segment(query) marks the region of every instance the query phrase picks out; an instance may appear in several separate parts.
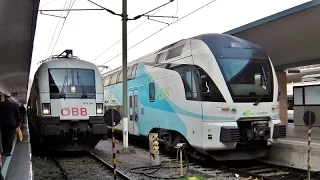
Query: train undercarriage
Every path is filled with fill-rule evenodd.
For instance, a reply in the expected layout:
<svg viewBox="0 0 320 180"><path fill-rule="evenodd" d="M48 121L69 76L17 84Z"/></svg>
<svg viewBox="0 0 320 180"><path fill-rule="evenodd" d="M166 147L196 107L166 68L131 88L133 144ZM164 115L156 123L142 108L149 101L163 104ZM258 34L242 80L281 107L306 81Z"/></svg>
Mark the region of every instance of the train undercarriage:
<svg viewBox="0 0 320 180"><path fill-rule="evenodd" d="M262 157L267 155L271 146L276 144L271 141L272 139L285 138L286 136L286 126L281 124L274 124L273 133L271 133L271 129L269 125L268 121L238 121L238 125L233 127L231 126L222 126L221 128L220 137L215 137L215 138L220 138L219 142L227 142L236 143L235 149L209 150L198 149L189 145L188 141L179 133L175 131L171 130L163 129L154 129L149 133L158 133L159 135L160 148L166 151L170 152L175 153L176 149L174 147L179 143L186 143L187 145L186 150L188 154L194 158L199 159L205 159L209 157L214 159L218 161L239 160L243 160L254 159ZM130 135L130 139L139 139L140 144L142 143L142 139L144 144L148 146L148 138ZM116 135L122 139L122 131L117 131Z"/></svg>
<svg viewBox="0 0 320 180"><path fill-rule="evenodd" d="M103 123L92 123L92 121L54 121L49 122L41 121L36 121L41 123L36 123L37 127L35 128L32 123L29 122L29 128L31 140L31 146L35 149L39 150L44 148L51 151L75 151L90 150L94 148L100 140L107 138L107 126ZM58 122L54 124L53 122Z"/></svg>
<svg viewBox="0 0 320 180"><path fill-rule="evenodd" d="M159 134L159 141L163 144L163 148L167 151L171 152L175 151L174 147L179 143L185 143L188 145L187 149L187 153L193 157L199 159L207 158L204 156L209 156L216 160L220 161L237 160L241 160L254 159L266 156L268 154L270 147L269 145L276 145L268 139L273 138L271 139L286 138L286 126L281 124L275 124L274 127L273 134L271 134L271 129L269 125L268 121L247 121L249 120L242 121L240 120L237 127L227 126L222 126L220 134L220 142L231 143L237 143L235 149L212 150L210 151L201 149L197 149L190 146L188 142L182 135L177 132L171 130L159 129L157 131Z"/></svg>

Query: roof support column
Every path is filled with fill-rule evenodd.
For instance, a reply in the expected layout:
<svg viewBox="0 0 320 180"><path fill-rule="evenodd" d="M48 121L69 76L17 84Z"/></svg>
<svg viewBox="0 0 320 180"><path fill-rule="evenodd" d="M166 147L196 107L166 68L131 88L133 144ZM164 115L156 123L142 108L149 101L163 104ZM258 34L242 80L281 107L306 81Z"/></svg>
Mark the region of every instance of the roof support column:
<svg viewBox="0 0 320 180"><path fill-rule="evenodd" d="M283 124L288 124L288 116L287 112L288 108L287 99L287 79L286 72L282 70L276 70L276 73L278 81L279 91L280 89L279 105L280 119Z"/></svg>

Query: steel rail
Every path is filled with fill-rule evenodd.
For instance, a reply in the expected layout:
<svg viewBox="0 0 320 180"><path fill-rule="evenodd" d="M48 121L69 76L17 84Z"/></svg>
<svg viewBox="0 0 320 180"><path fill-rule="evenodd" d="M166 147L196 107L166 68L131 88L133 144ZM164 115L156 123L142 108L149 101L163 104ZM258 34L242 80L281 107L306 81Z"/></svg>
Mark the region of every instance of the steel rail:
<svg viewBox="0 0 320 180"><path fill-rule="evenodd" d="M87 151L84 151L87 153L93 158L98 161L106 167L110 169L110 170L114 170L113 165L111 165L103 160L103 159L100 158L91 152ZM127 180L132 180L131 178L126 175L122 172L118 170L116 170L117 174L122 178L126 179Z"/></svg>

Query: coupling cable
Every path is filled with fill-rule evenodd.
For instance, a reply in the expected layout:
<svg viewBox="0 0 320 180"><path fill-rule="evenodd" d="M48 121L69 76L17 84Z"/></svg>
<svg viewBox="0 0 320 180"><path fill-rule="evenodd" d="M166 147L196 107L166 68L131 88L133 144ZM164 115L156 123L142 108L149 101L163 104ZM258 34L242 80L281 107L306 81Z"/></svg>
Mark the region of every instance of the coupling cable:
<svg viewBox="0 0 320 180"><path fill-rule="evenodd" d="M185 157L185 162L187 163L182 166L182 167L185 168L186 166L186 172L182 175L177 176L173 175L165 176L161 176L151 175L162 169L170 169L171 172L171 168L177 168L181 167L181 166L176 166L172 167L171 164L168 168L168 166L165 166L165 164L174 162L178 163L178 160L171 161L169 160L161 162L159 165L146 166L142 166L136 167L130 169L130 172L138 174L142 174L146 176L151 178L168 179L179 179L183 178L188 174L189 170L189 163L188 158L186 154L185 147L187 146L182 146L181 148L180 146L180 151L182 150ZM139 170L140 168L140 172Z"/></svg>

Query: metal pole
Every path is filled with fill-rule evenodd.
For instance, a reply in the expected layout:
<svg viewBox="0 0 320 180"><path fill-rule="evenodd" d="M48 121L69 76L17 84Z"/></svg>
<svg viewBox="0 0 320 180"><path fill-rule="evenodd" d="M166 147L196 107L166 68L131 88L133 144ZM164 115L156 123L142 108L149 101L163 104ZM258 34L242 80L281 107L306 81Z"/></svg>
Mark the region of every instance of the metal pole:
<svg viewBox="0 0 320 180"><path fill-rule="evenodd" d="M115 145L115 141L114 126L114 111L112 108L112 119L111 117L112 121L112 148L113 156L114 172L114 180L116 180L116 158L115 153L116 155Z"/></svg>
<svg viewBox="0 0 320 180"><path fill-rule="evenodd" d="M125 149L129 148L128 147L128 97L127 92L128 94L127 79L127 23L128 19L127 10L127 0L123 0L122 3L123 7L122 5L122 57L123 55L122 61L123 81L123 122L124 120L123 139L124 143L123 144Z"/></svg>
<svg viewBox="0 0 320 180"><path fill-rule="evenodd" d="M310 163L310 151L311 135L311 111L309 111L309 118L308 118L309 120L308 125L309 123L308 136L308 152L307 167L307 177L308 175L307 179L310 180L310 168L311 170Z"/></svg>

